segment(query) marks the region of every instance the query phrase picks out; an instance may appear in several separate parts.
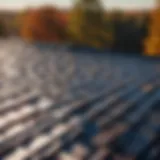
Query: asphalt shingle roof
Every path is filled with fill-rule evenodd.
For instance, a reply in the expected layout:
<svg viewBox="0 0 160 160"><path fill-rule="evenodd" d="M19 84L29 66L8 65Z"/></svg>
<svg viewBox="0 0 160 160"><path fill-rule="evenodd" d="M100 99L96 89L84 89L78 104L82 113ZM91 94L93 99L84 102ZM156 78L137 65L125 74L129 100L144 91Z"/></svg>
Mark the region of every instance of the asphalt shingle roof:
<svg viewBox="0 0 160 160"><path fill-rule="evenodd" d="M153 160L159 160L160 142L160 90L159 86L160 78L160 62L140 57L132 57L120 55L82 53L71 53L74 64L74 72L71 79L68 83L68 87L63 96L61 96L61 101L55 103L55 99L43 95L37 91L25 90L16 96L12 95L2 101L0 105L0 156L5 160L39 160L43 159L64 160Z"/></svg>

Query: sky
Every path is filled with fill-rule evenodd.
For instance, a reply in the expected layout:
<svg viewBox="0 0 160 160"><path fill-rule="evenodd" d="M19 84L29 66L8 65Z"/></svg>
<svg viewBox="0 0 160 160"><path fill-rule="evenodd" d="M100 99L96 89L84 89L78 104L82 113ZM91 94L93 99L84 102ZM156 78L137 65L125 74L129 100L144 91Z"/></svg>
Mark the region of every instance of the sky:
<svg viewBox="0 0 160 160"><path fill-rule="evenodd" d="M3 9L18 9L30 7L39 6L45 4L52 4L56 5L61 8L67 8L71 7L73 3L76 0L0 0L0 8ZM156 0L102 0L103 3L105 7L110 9L115 8L132 9L145 9L152 8L154 5L154 1Z"/></svg>

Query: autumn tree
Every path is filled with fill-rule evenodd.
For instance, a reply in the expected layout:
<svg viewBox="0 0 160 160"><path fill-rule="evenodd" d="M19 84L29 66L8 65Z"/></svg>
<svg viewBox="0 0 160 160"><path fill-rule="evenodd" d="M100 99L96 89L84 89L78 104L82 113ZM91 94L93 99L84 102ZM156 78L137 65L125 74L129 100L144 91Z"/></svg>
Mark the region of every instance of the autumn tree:
<svg viewBox="0 0 160 160"><path fill-rule="evenodd" d="M160 56L160 1L158 0L157 3L157 8L151 13L151 17L150 21L149 30L148 28L149 32L148 37L146 39L144 43L145 49L144 51L146 55L153 56Z"/></svg>
<svg viewBox="0 0 160 160"><path fill-rule="evenodd" d="M80 0L76 1L74 6L70 14L69 20L69 24L68 29L71 37L71 41L78 44L90 46L95 47L106 47L111 45L112 41L112 36L111 27L108 27L106 23L104 13L105 15L101 2L100 4L100 0Z"/></svg>
<svg viewBox="0 0 160 160"><path fill-rule="evenodd" d="M23 18L24 18L21 30L21 34L23 38L29 41L33 41L50 42L56 41L57 42L64 41L66 37L66 32L65 28L66 26L66 22L63 15L62 15L60 11L53 7L50 7L47 6L36 9L33 9L28 11L27 14L25 14Z"/></svg>

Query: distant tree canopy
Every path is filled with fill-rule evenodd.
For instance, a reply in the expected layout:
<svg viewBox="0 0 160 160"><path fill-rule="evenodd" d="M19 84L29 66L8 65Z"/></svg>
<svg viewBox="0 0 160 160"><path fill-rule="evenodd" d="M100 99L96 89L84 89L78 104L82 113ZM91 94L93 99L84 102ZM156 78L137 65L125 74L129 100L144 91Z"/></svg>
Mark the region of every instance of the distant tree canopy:
<svg viewBox="0 0 160 160"><path fill-rule="evenodd" d="M31 10L26 14L24 16L23 22L21 30L21 34L23 38L29 41L35 41L50 42L54 41L58 42L63 41L66 39L66 22L63 16L57 9L53 7L46 6L44 7L36 9L32 10Z"/></svg>
<svg viewBox="0 0 160 160"><path fill-rule="evenodd" d="M1 19L0 22L0 37L3 36L1 37L7 36L6 26L5 25L3 21Z"/></svg>
<svg viewBox="0 0 160 160"><path fill-rule="evenodd" d="M151 19L149 27L149 32L148 36L145 41L144 44L145 48L144 46L144 51L146 55L153 56L160 56L160 8L157 8L151 15Z"/></svg>
<svg viewBox="0 0 160 160"><path fill-rule="evenodd" d="M111 14L110 22L112 25L114 32L114 38L113 51L118 51L131 53L131 52L139 54L139 53L143 52L143 41L145 37L147 31L146 28L148 22L147 17L147 15L143 15L143 17L138 19L137 17L125 15L124 13L120 11L117 11Z"/></svg>
<svg viewBox="0 0 160 160"><path fill-rule="evenodd" d="M17 14L17 15L13 21L14 26L16 29L18 35L20 36L21 35L22 27L24 27L24 23L26 19L26 17L30 10L28 9L22 11L18 13Z"/></svg>
<svg viewBox="0 0 160 160"><path fill-rule="evenodd" d="M105 13L101 4L99 0L77 0L70 14L68 28L70 36L72 42L77 43L82 45L86 45L99 48L100 47L109 47L112 43L113 39L111 29L111 27L108 27L108 26L105 19Z"/></svg>
<svg viewBox="0 0 160 160"><path fill-rule="evenodd" d="M95 48L106 48L115 52L126 52L126 54L140 54L144 52L148 55L159 55L160 51L160 10L158 7L149 17L149 12L140 12L138 11L134 12L119 10L108 11L106 12L100 0L75 0L75 4L71 10L59 10L53 6L45 6L38 8L33 8L22 11L23 12L0 13L0 36L11 35L21 36L24 39L30 42L54 42L63 43L70 42L76 47L78 46L76 45Z"/></svg>

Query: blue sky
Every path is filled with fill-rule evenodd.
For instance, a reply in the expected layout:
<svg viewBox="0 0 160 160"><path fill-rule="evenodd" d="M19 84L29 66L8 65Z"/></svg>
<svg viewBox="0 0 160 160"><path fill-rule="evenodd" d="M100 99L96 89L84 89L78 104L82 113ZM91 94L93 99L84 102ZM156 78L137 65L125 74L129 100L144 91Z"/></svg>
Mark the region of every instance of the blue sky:
<svg viewBox="0 0 160 160"><path fill-rule="evenodd" d="M22 8L32 6L37 6L45 4L54 4L59 6L60 7L67 7L67 8L71 6L74 1L75 0L0 0L0 8L6 8L11 9ZM102 1L106 7L111 8L123 8L127 9L146 8L150 8L154 6L154 1L156 0L102 0Z"/></svg>

